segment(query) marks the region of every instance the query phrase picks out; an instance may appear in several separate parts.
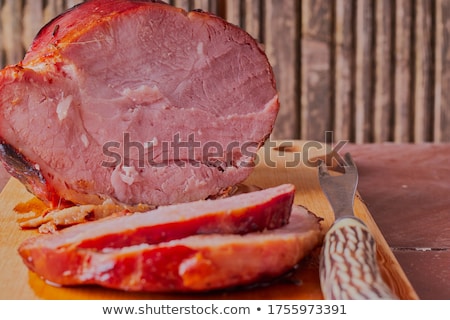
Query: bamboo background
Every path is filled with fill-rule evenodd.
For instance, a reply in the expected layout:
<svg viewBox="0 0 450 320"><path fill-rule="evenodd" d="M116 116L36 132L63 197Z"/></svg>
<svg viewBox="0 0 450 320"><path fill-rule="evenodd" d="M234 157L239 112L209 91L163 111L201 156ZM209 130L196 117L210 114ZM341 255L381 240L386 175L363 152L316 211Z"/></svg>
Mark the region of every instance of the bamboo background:
<svg viewBox="0 0 450 320"><path fill-rule="evenodd" d="M273 135L277 139L306 139L324 141L326 131L333 131L334 140L347 140L358 143L377 142L450 142L450 0L226 0L170 0L171 4L190 10L197 8L212 12L245 29L263 45L274 70L280 97L281 108ZM55 15L82 1L72 0L0 0L0 60L2 66L19 62L39 29Z"/></svg>

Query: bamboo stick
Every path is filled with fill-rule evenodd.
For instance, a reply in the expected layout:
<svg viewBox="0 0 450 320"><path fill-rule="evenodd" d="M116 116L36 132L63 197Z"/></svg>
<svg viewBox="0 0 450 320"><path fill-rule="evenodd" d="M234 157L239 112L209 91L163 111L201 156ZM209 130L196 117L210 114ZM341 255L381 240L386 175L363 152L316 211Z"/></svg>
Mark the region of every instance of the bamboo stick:
<svg viewBox="0 0 450 320"><path fill-rule="evenodd" d="M301 32L302 37L301 42L301 102L300 106L301 110L301 138L306 139L311 139L324 142L325 132L331 129L331 63L331 44L332 26L331 22L332 14L332 9L331 2L326 0L317 1L309 0L307 1L302 1L301 14L302 27Z"/></svg>
<svg viewBox="0 0 450 320"><path fill-rule="evenodd" d="M430 125L432 105L431 84L432 51L431 41L432 35L431 28L431 2L427 0L416 0L415 5L415 24L414 28L415 36L414 50L415 54L414 69L414 90L413 113L414 117L413 122L413 141L416 143L422 143L426 141L430 141L431 126Z"/></svg>
<svg viewBox="0 0 450 320"><path fill-rule="evenodd" d="M71 8L78 4L84 2L81 0L65 0L65 3L64 8L67 9Z"/></svg>
<svg viewBox="0 0 450 320"><path fill-rule="evenodd" d="M394 30L395 38L394 57L394 120L393 124L394 128L394 134L393 141L399 143L410 142L411 114L412 95L411 86L411 76L412 70L411 61L411 48L412 8L412 0L396 0L395 5L395 23Z"/></svg>
<svg viewBox="0 0 450 320"><path fill-rule="evenodd" d="M262 40L262 36L260 26L264 20L264 16L263 16L259 1L249 0L245 0L245 23L244 28L252 37L261 42Z"/></svg>
<svg viewBox="0 0 450 320"><path fill-rule="evenodd" d="M9 65L18 63L23 57L24 53L24 49L21 38L22 32L22 13L21 2L14 0L3 0L3 4L1 12L2 33L3 48L5 56L4 58L5 64Z"/></svg>
<svg viewBox="0 0 450 320"><path fill-rule="evenodd" d="M334 86L333 102L334 112L334 124L333 122L334 137L338 140L351 140L352 109L352 72L353 74L352 52L354 40L353 35L352 17L354 10L354 6L353 2L345 0L336 0L334 15L335 15L334 22L334 76L333 80Z"/></svg>
<svg viewBox="0 0 450 320"><path fill-rule="evenodd" d="M30 0L25 0L24 8L23 21L23 32L22 34L23 44L25 48L28 48L31 44L34 38L40 29L43 25L43 5L42 1Z"/></svg>
<svg viewBox="0 0 450 320"><path fill-rule="evenodd" d="M368 0L356 1L356 24L355 28L356 32L355 59L355 81L354 85L355 95L355 111L355 121L354 125L355 131L355 142L360 143L369 142L370 128L370 121L373 99L372 84L372 77L373 71L372 66L373 42L372 44L373 30L372 26L373 13L371 9L372 2Z"/></svg>
<svg viewBox="0 0 450 320"><path fill-rule="evenodd" d="M199 9L204 11L209 12L210 8L209 4L209 0L193 0L192 3L192 8L190 9Z"/></svg>
<svg viewBox="0 0 450 320"><path fill-rule="evenodd" d="M173 0L171 1L172 5L176 6L176 7L184 9L186 11L190 11L189 0Z"/></svg>
<svg viewBox="0 0 450 320"><path fill-rule="evenodd" d="M65 9L65 5L63 0L48 0L46 5L44 9L44 18L45 22L48 22L59 14Z"/></svg>
<svg viewBox="0 0 450 320"><path fill-rule="evenodd" d="M392 86L393 70L391 62L392 44L392 31L391 27L392 23L392 0L377 0L375 4L375 75L373 129L373 141L377 143L390 140L391 134L391 123L392 97L393 91L391 90Z"/></svg>
<svg viewBox="0 0 450 320"><path fill-rule="evenodd" d="M226 20L229 22L238 26L241 26L241 11L240 0L230 0L226 1Z"/></svg>
<svg viewBox="0 0 450 320"><path fill-rule="evenodd" d="M265 37L264 41L265 45L265 49L274 72L277 83L277 88L279 92L280 110L275 125L274 138L286 138L298 135L298 123L297 114L298 110L296 107L298 100L298 92L299 88L298 83L297 65L298 43L298 27L296 21L296 2L292 1L284 1L272 0L266 2L265 15L264 20L271 22L266 27L264 31Z"/></svg>
<svg viewBox="0 0 450 320"><path fill-rule="evenodd" d="M450 1L442 0L437 0L435 6L435 46L434 51L435 57L434 102L434 124L433 141L438 143L443 142L450 142L450 25L448 22L450 19Z"/></svg>
<svg viewBox="0 0 450 320"><path fill-rule="evenodd" d="M0 0L0 68L3 68L4 66L4 62L5 58L4 53L4 45L3 40L4 38L3 33L4 35L2 20L1 16L3 5L3 0Z"/></svg>

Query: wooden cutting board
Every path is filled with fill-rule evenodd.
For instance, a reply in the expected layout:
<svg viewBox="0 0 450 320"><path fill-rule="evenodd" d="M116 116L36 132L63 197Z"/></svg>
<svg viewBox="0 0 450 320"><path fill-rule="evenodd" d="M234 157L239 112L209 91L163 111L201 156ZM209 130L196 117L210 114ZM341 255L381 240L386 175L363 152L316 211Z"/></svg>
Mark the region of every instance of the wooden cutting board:
<svg viewBox="0 0 450 320"><path fill-rule="evenodd" d="M0 299L164 299L251 299L266 300L281 299L285 300L294 299L322 299L318 273L318 256L321 248L318 248L300 263L297 268L290 273L270 283L262 283L249 287L199 294L168 294L130 293L91 286L67 288L55 287L47 284L26 268L17 252L17 248L22 241L38 232L34 230L21 230L17 222L21 217L13 208L18 204L33 198L17 180L11 178L0 195ZM330 148L300 141L277 141L275 146L262 148L258 154L258 165L245 184L259 186L264 188L292 182L296 187L295 203L304 206L317 215L324 218L322 224L324 233L335 219L325 197L321 191L317 177L317 169L309 165L305 162L330 154ZM418 297L391 251L363 201L358 197L355 202L355 215L364 220L372 232L377 242L379 264L384 278L396 294L402 299L417 299Z"/></svg>

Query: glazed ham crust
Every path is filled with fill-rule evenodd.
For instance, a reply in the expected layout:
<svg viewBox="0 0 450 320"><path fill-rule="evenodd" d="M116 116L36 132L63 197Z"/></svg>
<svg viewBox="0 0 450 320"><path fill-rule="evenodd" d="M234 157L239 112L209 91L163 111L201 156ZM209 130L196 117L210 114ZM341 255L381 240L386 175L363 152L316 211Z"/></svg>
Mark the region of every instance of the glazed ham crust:
<svg viewBox="0 0 450 320"><path fill-rule="evenodd" d="M66 203L83 204L99 204L109 199L128 205L140 204L163 205L204 199L244 180L252 171L257 150L271 133L279 106L273 74L267 58L254 39L242 30L211 14L194 11L189 13L166 4L150 1L116 0L91 0L79 5L53 20L41 30L21 63L7 67L0 72L0 157L7 170L25 184L30 191L53 207Z"/></svg>

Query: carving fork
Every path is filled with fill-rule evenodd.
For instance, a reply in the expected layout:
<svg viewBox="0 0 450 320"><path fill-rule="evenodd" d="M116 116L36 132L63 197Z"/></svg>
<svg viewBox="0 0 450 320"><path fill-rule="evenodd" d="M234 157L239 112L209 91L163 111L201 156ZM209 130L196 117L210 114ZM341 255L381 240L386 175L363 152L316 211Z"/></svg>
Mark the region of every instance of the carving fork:
<svg viewBox="0 0 450 320"><path fill-rule="evenodd" d="M354 216L353 208L358 176L357 168L348 152L344 157L345 161L343 165L345 172L340 175L331 175L323 161L319 164L318 171L320 185L335 213L335 221L325 236L320 259L320 276L321 288L325 299L345 300L354 299L398 299L383 280L377 263L375 241L369 230L363 221Z"/></svg>

